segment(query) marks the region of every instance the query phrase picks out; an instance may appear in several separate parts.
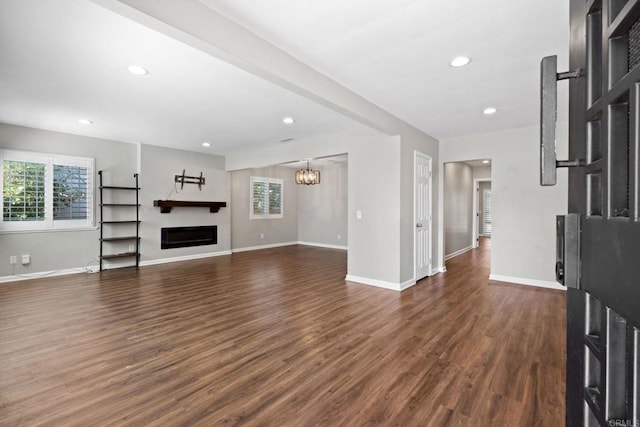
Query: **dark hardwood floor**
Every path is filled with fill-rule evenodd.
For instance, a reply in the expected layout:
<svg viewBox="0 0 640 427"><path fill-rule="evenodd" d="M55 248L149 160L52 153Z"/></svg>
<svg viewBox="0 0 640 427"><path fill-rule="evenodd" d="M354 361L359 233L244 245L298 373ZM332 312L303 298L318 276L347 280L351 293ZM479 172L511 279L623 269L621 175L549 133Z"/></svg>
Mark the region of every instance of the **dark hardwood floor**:
<svg viewBox="0 0 640 427"><path fill-rule="evenodd" d="M564 380L565 296L563 292L487 281L489 250L485 246L447 261L448 272L426 279L402 293L346 282L346 252L336 250L293 246L171 264L0 284L0 426L206 425L327 426L393 425L564 426Z"/></svg>

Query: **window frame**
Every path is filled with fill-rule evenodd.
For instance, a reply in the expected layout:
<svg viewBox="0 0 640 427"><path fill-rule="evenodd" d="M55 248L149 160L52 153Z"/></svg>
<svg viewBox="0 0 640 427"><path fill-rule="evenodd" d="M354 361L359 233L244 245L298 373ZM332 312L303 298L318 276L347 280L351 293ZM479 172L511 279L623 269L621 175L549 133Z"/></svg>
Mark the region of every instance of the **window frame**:
<svg viewBox="0 0 640 427"><path fill-rule="evenodd" d="M250 215L249 216L250 220L259 219L282 219L284 216L284 180L280 178L275 178L252 176L250 178L250 184L249 211ZM256 214L254 211L254 184L258 182L266 185L267 189L267 197L266 199L267 203L262 214ZM268 193L270 184L280 184L280 213L271 215L270 210Z"/></svg>
<svg viewBox="0 0 640 427"><path fill-rule="evenodd" d="M482 235L489 236L492 234L492 218L491 203L492 191L489 187L482 190L483 203L482 210L482 222L481 227ZM486 220L488 216L488 221Z"/></svg>
<svg viewBox="0 0 640 427"><path fill-rule="evenodd" d="M4 221L4 173L0 175L0 187L3 191L3 195L0 199L0 210L3 214L0 218L0 233L13 232L56 231L87 229L95 229L95 158L90 158L35 152L4 149L0 149L0 164L4 165L5 160L23 162L40 163L45 165L44 205L45 218L41 221ZM53 210L54 200L53 194L54 186L54 165L64 166L81 167L87 168L87 218L74 220L64 219L54 220Z"/></svg>

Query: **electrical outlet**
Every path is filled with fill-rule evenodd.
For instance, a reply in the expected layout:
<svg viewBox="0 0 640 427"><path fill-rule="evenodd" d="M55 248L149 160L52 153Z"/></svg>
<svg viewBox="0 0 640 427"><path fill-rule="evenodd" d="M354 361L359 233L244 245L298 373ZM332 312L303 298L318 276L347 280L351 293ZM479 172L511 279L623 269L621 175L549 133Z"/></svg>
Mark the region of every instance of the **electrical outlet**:
<svg viewBox="0 0 640 427"><path fill-rule="evenodd" d="M10 256L10 264L13 265L17 264L17 256Z"/></svg>
<svg viewBox="0 0 640 427"><path fill-rule="evenodd" d="M264 233L261 233L260 236L261 239L264 239Z"/></svg>
<svg viewBox="0 0 640 427"><path fill-rule="evenodd" d="M341 240L341 234L338 234L337 237L338 240Z"/></svg>
<svg viewBox="0 0 640 427"><path fill-rule="evenodd" d="M134 244L130 244L128 250L130 252L134 252L135 250L135 246Z"/></svg>
<svg viewBox="0 0 640 427"><path fill-rule="evenodd" d="M21 264L24 265L29 265L31 262L31 256L27 254L23 254L21 257Z"/></svg>

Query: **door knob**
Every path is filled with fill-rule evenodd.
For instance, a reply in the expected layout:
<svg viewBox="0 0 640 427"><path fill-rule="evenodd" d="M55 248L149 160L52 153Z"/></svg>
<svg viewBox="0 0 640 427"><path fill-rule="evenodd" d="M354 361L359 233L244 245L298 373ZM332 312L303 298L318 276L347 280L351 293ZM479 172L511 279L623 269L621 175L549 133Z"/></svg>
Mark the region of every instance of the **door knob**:
<svg viewBox="0 0 640 427"><path fill-rule="evenodd" d="M423 225L421 223L417 223L416 226L417 228L421 228Z"/></svg>

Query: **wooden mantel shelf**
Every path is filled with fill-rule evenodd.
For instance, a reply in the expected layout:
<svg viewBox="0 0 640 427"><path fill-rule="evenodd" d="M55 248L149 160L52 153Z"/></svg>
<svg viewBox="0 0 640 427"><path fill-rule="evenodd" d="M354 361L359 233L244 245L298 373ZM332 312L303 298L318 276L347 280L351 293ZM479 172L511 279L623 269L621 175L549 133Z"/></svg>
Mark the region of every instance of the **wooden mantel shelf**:
<svg viewBox="0 0 640 427"><path fill-rule="evenodd" d="M226 202L197 201L166 200L154 200L153 205L160 208L161 213L170 213L173 207L204 207L209 208L211 213L217 213L221 207L225 207L227 206Z"/></svg>

